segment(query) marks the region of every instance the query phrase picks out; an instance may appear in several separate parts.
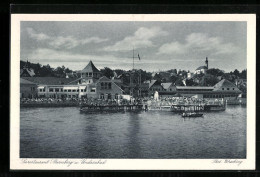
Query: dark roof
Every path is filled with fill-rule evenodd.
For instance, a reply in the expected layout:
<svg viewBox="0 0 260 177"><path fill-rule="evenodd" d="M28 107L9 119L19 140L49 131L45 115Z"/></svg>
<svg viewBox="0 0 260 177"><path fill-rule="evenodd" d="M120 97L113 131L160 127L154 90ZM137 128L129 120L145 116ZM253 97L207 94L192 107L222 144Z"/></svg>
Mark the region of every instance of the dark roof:
<svg viewBox="0 0 260 177"><path fill-rule="evenodd" d="M32 82L36 84L47 85L64 85L76 79L74 78L66 78L50 77L23 77L21 78Z"/></svg>
<svg viewBox="0 0 260 177"><path fill-rule="evenodd" d="M205 66L201 66L196 69L196 70L207 69L209 69Z"/></svg>
<svg viewBox="0 0 260 177"><path fill-rule="evenodd" d="M94 72L100 72L94 65L92 61L90 61L86 67L81 71L81 73Z"/></svg>
<svg viewBox="0 0 260 177"><path fill-rule="evenodd" d="M30 81L26 80L22 78L20 78L20 84L34 85L36 85L36 84Z"/></svg>
<svg viewBox="0 0 260 177"><path fill-rule="evenodd" d="M34 70L32 69L24 68L20 70L20 76L24 74L26 71L31 77L35 75Z"/></svg>
<svg viewBox="0 0 260 177"><path fill-rule="evenodd" d="M228 87L236 87L236 85L225 79L224 79L220 81L213 87L215 88Z"/></svg>
<svg viewBox="0 0 260 177"><path fill-rule="evenodd" d="M234 91L241 92L237 87L236 85L229 81L225 79L222 80L215 85L214 87L214 91L218 91L222 88L227 88L231 87L235 89Z"/></svg>
<svg viewBox="0 0 260 177"><path fill-rule="evenodd" d="M99 78L97 82L103 81L101 82L108 81L113 81L105 76L101 76L103 77Z"/></svg>

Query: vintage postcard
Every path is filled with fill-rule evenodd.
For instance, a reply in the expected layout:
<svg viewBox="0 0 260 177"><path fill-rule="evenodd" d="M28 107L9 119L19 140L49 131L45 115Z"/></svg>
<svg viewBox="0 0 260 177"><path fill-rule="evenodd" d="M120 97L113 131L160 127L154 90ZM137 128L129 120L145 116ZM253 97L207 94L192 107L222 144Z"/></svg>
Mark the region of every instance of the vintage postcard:
<svg viewBox="0 0 260 177"><path fill-rule="evenodd" d="M10 152L10 169L15 170L210 170L255 170L255 106L256 16L252 14L120 14L11 14L11 45Z"/></svg>

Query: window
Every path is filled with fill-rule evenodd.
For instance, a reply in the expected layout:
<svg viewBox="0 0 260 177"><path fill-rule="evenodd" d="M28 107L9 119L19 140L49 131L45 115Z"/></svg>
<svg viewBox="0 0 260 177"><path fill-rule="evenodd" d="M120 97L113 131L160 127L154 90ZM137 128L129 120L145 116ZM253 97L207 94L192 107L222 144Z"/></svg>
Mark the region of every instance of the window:
<svg viewBox="0 0 260 177"><path fill-rule="evenodd" d="M77 92L79 92L79 89L77 89Z"/></svg>
<svg viewBox="0 0 260 177"><path fill-rule="evenodd" d="M69 89L68 92L71 92L71 89Z"/></svg>
<svg viewBox="0 0 260 177"><path fill-rule="evenodd" d="M235 90L235 88L232 89Z"/></svg>
<svg viewBox="0 0 260 177"><path fill-rule="evenodd" d="M49 88L49 92L53 92L53 88Z"/></svg>
<svg viewBox="0 0 260 177"><path fill-rule="evenodd" d="M55 92L59 92L59 88L55 88Z"/></svg>
<svg viewBox="0 0 260 177"><path fill-rule="evenodd" d="M96 88L91 88L91 92L96 92Z"/></svg>
<svg viewBox="0 0 260 177"><path fill-rule="evenodd" d="M224 88L221 89L224 90Z"/></svg>
<svg viewBox="0 0 260 177"><path fill-rule="evenodd" d="M172 89L169 90L172 91Z"/></svg>
<svg viewBox="0 0 260 177"><path fill-rule="evenodd" d="M89 73L89 77L92 77L92 73Z"/></svg>
<svg viewBox="0 0 260 177"><path fill-rule="evenodd" d="M60 92L63 92L63 88L62 89L61 87Z"/></svg>
<svg viewBox="0 0 260 177"><path fill-rule="evenodd" d="M72 92L76 92L75 88L74 90L73 88Z"/></svg>
<svg viewBox="0 0 260 177"><path fill-rule="evenodd" d="M104 94L102 92L100 95L100 99L104 99Z"/></svg>
<svg viewBox="0 0 260 177"><path fill-rule="evenodd" d="M102 81L101 85L101 89L111 89L112 86L111 85L113 84L109 83L104 82L104 84Z"/></svg>
<svg viewBox="0 0 260 177"><path fill-rule="evenodd" d="M40 92L42 92L42 89L39 89Z"/></svg>
<svg viewBox="0 0 260 177"><path fill-rule="evenodd" d="M87 89L85 87L84 92L87 92Z"/></svg>
<svg viewBox="0 0 260 177"><path fill-rule="evenodd" d="M229 88L226 89L229 90Z"/></svg>
<svg viewBox="0 0 260 177"><path fill-rule="evenodd" d="M84 89L81 89L81 92L84 92Z"/></svg>
<svg viewBox="0 0 260 177"><path fill-rule="evenodd" d="M118 99L118 94L115 94L115 99Z"/></svg>

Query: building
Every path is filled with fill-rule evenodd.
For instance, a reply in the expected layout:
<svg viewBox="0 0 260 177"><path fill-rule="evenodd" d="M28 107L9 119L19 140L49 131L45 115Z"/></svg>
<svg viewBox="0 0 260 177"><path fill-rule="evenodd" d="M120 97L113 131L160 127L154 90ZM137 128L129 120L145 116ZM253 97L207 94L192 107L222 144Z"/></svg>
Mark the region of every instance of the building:
<svg viewBox="0 0 260 177"><path fill-rule="evenodd" d="M88 84L93 83L98 80L101 76L101 72L95 67L92 61L90 61L86 67L82 70L79 72L81 73L80 84Z"/></svg>
<svg viewBox="0 0 260 177"><path fill-rule="evenodd" d="M188 70L187 77L189 79L191 79L194 75L194 73L192 73L189 71Z"/></svg>
<svg viewBox="0 0 260 177"><path fill-rule="evenodd" d="M37 96L37 84L36 84L32 82L21 78L20 81L20 98L36 98Z"/></svg>
<svg viewBox="0 0 260 177"><path fill-rule="evenodd" d="M154 95L155 92L157 91L157 92L162 94L169 93L171 94L172 93L175 91L176 91L176 86L172 83L161 83L160 81L156 80L147 80L149 81L145 81L145 83L149 84L148 87L148 95L150 96Z"/></svg>
<svg viewBox="0 0 260 177"><path fill-rule="evenodd" d="M85 97L89 98L112 99L118 98L119 95L123 94L123 90L112 80L104 76L102 78L100 72L94 65L91 60L88 65L81 71L81 77L76 79L74 78L68 78L46 77L24 77L24 79L37 84L38 97L64 98L80 98Z"/></svg>
<svg viewBox="0 0 260 177"><path fill-rule="evenodd" d="M227 100L237 99L240 94L242 93L236 86L236 85L227 80L224 79L222 80L212 87L204 86L176 86L172 84L169 88L172 90L167 89L161 90L157 90L160 96L165 97L171 97L177 93L181 94L183 96L187 97L191 97L195 96L197 98L203 98L210 99L223 98ZM168 84L163 83L161 84L165 86L164 87L168 85Z"/></svg>
<svg viewBox="0 0 260 177"><path fill-rule="evenodd" d="M31 68L29 68L28 63L28 61L27 61L24 67L22 67L24 68L20 70L20 77L31 77L35 76L34 70Z"/></svg>
<svg viewBox="0 0 260 177"><path fill-rule="evenodd" d="M42 97L61 98L69 96L64 92L64 91L66 84L67 84L75 80L74 78L66 78L48 77L22 77L24 78L20 78L34 83L38 85L37 86L38 97ZM70 88L71 89L71 93L70 95L74 95L75 98L77 95L77 94L75 90L76 85L73 89L72 85ZM72 97L74 96L70 96Z"/></svg>
<svg viewBox="0 0 260 177"><path fill-rule="evenodd" d="M206 56L205 65L203 66L198 67L195 71L195 74L205 74L208 69L208 59Z"/></svg>

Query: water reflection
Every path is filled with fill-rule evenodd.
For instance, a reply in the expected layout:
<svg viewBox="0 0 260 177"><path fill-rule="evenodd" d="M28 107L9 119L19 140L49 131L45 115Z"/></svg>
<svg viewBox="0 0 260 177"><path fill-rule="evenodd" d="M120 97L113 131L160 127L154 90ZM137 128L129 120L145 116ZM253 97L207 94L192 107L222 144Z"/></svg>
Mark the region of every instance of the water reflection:
<svg viewBox="0 0 260 177"><path fill-rule="evenodd" d="M181 115L168 112L152 111L135 113L131 112L122 113L100 114L81 114L78 108L53 108L21 109L20 146L20 151L21 157L42 158L245 158L246 154L246 108L239 106L229 106L225 112L210 112L204 113L203 117L197 118L182 118Z"/></svg>
<svg viewBox="0 0 260 177"><path fill-rule="evenodd" d="M126 157L131 158L141 157L142 155L142 154L141 150L140 145L142 142L141 143L139 138L140 128L140 123L141 119L140 118L139 113L135 113L129 112L131 113L128 113L129 118L128 121L128 126L127 130L128 130L127 140L128 140L126 145L128 148L127 154Z"/></svg>

